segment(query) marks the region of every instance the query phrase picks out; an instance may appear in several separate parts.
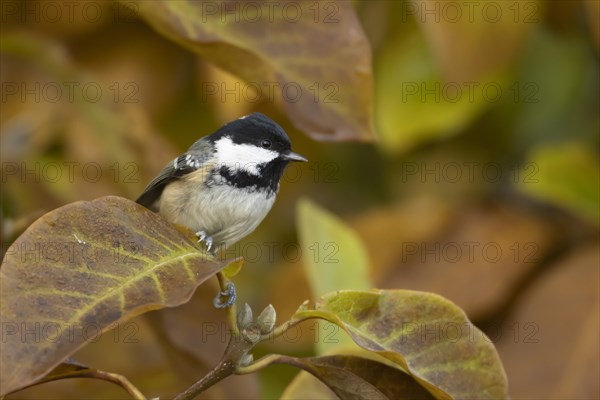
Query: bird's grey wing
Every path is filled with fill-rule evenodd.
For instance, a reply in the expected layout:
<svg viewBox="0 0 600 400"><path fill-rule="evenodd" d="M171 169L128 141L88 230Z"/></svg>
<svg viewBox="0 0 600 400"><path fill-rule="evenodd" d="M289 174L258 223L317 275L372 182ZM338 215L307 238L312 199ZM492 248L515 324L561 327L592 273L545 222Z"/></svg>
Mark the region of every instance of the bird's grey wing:
<svg viewBox="0 0 600 400"><path fill-rule="evenodd" d="M212 153L204 151L208 144L201 139L194 143L187 152L178 157L165 166L158 175L147 186L143 192L136 201L139 204L151 209L162 193L167 184L201 168Z"/></svg>

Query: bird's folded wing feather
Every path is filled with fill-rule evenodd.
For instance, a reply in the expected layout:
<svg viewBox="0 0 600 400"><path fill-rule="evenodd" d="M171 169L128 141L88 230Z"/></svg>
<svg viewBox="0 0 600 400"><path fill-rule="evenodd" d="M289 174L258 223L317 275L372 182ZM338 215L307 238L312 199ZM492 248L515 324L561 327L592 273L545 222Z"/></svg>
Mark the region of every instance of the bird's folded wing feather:
<svg viewBox="0 0 600 400"><path fill-rule="evenodd" d="M167 184L203 167L208 159L212 154L201 151L205 144L198 141L185 153L181 155L166 165L161 171L147 186L143 192L136 201L139 204L151 209L160 196L162 192Z"/></svg>

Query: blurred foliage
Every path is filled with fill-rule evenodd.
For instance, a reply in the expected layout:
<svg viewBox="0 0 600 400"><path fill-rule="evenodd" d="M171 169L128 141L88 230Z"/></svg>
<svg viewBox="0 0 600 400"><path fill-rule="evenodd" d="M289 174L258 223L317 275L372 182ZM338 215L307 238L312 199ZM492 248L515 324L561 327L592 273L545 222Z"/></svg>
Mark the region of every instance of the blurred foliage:
<svg viewBox="0 0 600 400"><path fill-rule="evenodd" d="M151 3L139 1L132 6L156 29L226 70L232 72L246 80L254 89L261 90L261 81L277 88L281 87L281 98L291 121L307 134L319 139L372 139L371 123L371 56L368 43L348 1L323 5L307 2L289 2L287 7L276 13L274 7L232 2L173 2ZM283 47L299 49L298 53L292 57ZM237 13L237 18L223 18L229 12ZM268 23L260 17L267 11ZM221 18L209 18L219 12ZM238 23L243 19L248 19L248 23ZM259 93L254 93L249 98L258 97ZM315 96L306 96L311 90ZM268 35L263 31L268 25Z"/></svg>
<svg viewBox="0 0 600 400"><path fill-rule="evenodd" d="M453 300L496 344L508 376L511 397L598 398L598 265L600 105L600 2L594 0L501 2L377 1L305 3L308 19L294 25L291 14L266 27L242 17L226 35L221 25L165 26L166 16L186 14L176 5L156 9L131 3L89 2L2 1L0 34L2 194L2 251L41 214L70 202L112 195L135 198L160 168L200 136L212 132L223 123L254 110L266 113L288 130L296 151L310 158L310 164L289 168L273 211L255 233L228 251L227 256L243 255L248 262L236 279L241 298L260 309L271 302L284 320L312 293L303 267L311 256L297 242L294 205L301 196L309 197L343 219L359 234L369 256L370 278L375 287L432 291ZM209 331L205 322L223 318L205 304L216 288L202 287L186 306L133 319L134 332L111 331L76 354L76 359L98 368L123 373L144 392L169 397L186 386L217 361L223 341L219 331ZM216 386L207 397L278 398L297 371L271 367L256 376L230 377L232 384ZM50 392L61 398L121 398L124 392L103 383L72 379L22 391L21 398L38 398ZM292 348L296 355L311 355L320 336L315 325L305 324L296 333L262 346L265 353ZM303 103L285 102L280 89L268 94L268 82L297 82L303 89ZM345 142L341 139L370 138L370 95L374 98L375 144ZM213 36L183 36L200 28L214 29ZM339 103L323 102L337 86ZM235 20L235 11L223 16L218 12L210 18ZM330 16L339 19L325 28L319 22ZM124 342L124 334L133 332L137 342ZM336 143L313 141L310 137L340 140ZM373 94L367 81L372 62ZM209 47L198 54L198 38ZM348 93L346 83L362 87ZM352 58L370 49L368 58ZM362 29L369 43L360 41Z"/></svg>

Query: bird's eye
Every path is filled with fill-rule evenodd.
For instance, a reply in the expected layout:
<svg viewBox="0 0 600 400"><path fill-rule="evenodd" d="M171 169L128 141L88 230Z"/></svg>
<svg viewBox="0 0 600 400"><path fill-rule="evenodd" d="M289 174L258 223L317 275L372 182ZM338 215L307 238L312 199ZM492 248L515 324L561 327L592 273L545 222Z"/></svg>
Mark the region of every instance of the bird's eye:
<svg viewBox="0 0 600 400"><path fill-rule="evenodd" d="M271 147L272 144L270 140L266 140L266 139L261 142L261 146L266 149Z"/></svg>

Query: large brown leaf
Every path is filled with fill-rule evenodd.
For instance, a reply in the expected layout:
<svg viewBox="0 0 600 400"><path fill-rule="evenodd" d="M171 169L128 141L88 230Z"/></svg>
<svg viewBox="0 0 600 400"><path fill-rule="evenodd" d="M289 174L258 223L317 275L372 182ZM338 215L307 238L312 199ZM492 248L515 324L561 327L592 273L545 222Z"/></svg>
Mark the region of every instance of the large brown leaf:
<svg viewBox="0 0 600 400"><path fill-rule="evenodd" d="M20 388L41 377L79 348L96 339L100 333L134 316L153 309L176 306L187 301L197 286L220 270L225 264L212 261L196 247L193 234L179 230L164 219L131 201L111 196L88 202L76 202L50 212L31 225L6 252L0 272L0 315L2 329L0 382L4 393Z"/></svg>
<svg viewBox="0 0 600 400"><path fill-rule="evenodd" d="M559 247L561 234L552 225L550 221L516 207L498 203L491 203L481 206L471 207L462 213L446 219L439 227L439 231L428 237L417 237L410 223L403 225L397 222L397 239L388 239L390 249L381 250L377 238L386 235L385 227L379 229L379 235L369 238L367 243L374 253L392 252L395 259L390 257L387 265L376 266L379 270L386 269L375 282L380 288L390 289L399 287L436 293L454 302L474 320L488 316L501 309L521 282L550 254ZM361 225L358 232L365 232ZM362 224L366 226L367 220L363 219Z"/></svg>
<svg viewBox="0 0 600 400"><path fill-rule="evenodd" d="M283 99L286 111L294 125L314 138L332 140L373 139L371 115L372 81L370 46L349 1L313 2L287 1L268 3L229 1L206 2L196 1L139 1L135 3L136 10L158 31L224 69L246 80L251 85L243 88L258 88L261 99L272 101ZM222 96L223 101L234 101L233 96ZM237 89L238 95L244 95L245 89Z"/></svg>
<svg viewBox="0 0 600 400"><path fill-rule="evenodd" d="M435 294L403 290L375 290L370 292L352 291L342 291L324 296L314 310L299 310L295 316L301 318L323 318L342 327L360 347L375 352L391 361L414 378L436 398L441 399L457 398L466 399L507 398L507 384L505 374L497 353L491 341L469 321L463 311L447 300Z"/></svg>
<svg viewBox="0 0 600 400"><path fill-rule="evenodd" d="M598 377L600 373L600 291L598 283L600 279L600 244L592 242L576 247L568 254L558 260L518 298L513 312L501 326L497 326L494 333L498 341L498 350L505 364L511 386L511 396L516 399L600 399L600 387Z"/></svg>

